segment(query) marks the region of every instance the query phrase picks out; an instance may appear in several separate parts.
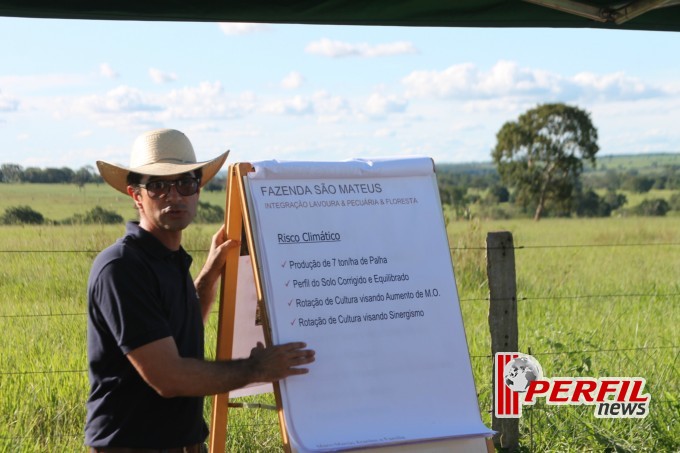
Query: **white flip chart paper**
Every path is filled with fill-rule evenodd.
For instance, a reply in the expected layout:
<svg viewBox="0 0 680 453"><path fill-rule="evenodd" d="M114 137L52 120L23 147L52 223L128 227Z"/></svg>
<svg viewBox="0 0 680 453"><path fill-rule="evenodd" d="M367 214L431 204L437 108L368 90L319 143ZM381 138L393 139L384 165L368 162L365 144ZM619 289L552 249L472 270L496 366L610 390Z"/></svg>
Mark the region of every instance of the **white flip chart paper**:
<svg viewBox="0 0 680 453"><path fill-rule="evenodd" d="M491 432L481 421L432 159L425 158L337 162L259 162L246 179L267 308L274 344L303 340L317 353L308 375L290 377L280 383L284 410L291 441L299 451L332 451L384 444L412 442L460 436L488 436Z"/></svg>

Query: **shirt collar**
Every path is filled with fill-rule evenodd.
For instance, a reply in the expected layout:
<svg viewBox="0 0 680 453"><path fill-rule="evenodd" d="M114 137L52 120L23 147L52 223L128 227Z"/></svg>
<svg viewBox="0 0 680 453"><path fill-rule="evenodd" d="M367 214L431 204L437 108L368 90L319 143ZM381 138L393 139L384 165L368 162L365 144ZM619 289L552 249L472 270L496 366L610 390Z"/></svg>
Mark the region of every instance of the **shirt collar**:
<svg viewBox="0 0 680 453"><path fill-rule="evenodd" d="M159 259L167 259L177 255L186 260L191 258L182 247L176 252L173 251L164 246L160 240L159 240L149 232L145 230L135 221L131 221L126 224L126 235L134 239L145 252Z"/></svg>

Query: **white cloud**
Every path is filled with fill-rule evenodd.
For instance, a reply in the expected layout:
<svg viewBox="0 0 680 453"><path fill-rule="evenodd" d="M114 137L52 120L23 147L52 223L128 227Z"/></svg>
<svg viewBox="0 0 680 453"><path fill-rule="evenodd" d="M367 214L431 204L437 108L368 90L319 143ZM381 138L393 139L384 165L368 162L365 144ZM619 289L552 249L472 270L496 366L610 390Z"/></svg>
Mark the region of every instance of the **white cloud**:
<svg viewBox="0 0 680 453"><path fill-rule="evenodd" d="M611 101L633 99L652 98L668 92L662 88L653 87L623 73L616 73L600 75L583 72L570 77L535 68L520 67L516 62L500 60L489 71L483 71L474 64L466 63L451 66L442 71L414 71L401 80L406 89L406 95L410 97L423 97L448 98L479 101L487 99L489 105L496 102L505 103L509 101L524 103L528 100L533 103L551 101L560 101L564 102L590 100L595 97Z"/></svg>
<svg viewBox="0 0 680 453"><path fill-rule="evenodd" d="M499 61L487 72L481 71L476 65L469 63L454 65L442 71L414 71L401 81L406 87L408 96L424 96L464 98L482 98L515 94L553 96L560 93L563 80L561 76L552 74L545 71L519 67L516 63L507 61Z"/></svg>
<svg viewBox="0 0 680 453"><path fill-rule="evenodd" d="M260 110L264 113L293 116L314 115L319 123L335 123L341 121L361 121L367 118L376 119L382 119L392 114L405 112L409 104L407 100L397 95L374 93L364 100L357 100L351 101L341 96L335 95L325 91L319 91L310 96L299 95L283 99L278 99L267 102Z"/></svg>
<svg viewBox="0 0 680 453"><path fill-rule="evenodd" d="M394 130L389 128L381 128L374 131L374 136L378 138L394 137L396 134Z"/></svg>
<svg viewBox="0 0 680 453"><path fill-rule="evenodd" d="M14 94L26 93L31 94L34 92L46 90L58 90L67 87L80 87L88 85L91 82L92 76L83 74L43 74L39 75L5 76L0 76L0 85L6 89L10 89Z"/></svg>
<svg viewBox="0 0 680 453"><path fill-rule="evenodd" d="M221 97L224 93L222 85L220 81L210 82L204 81L193 87L186 87L179 89L173 90L168 94L169 101L181 104L199 103L203 102L206 98L213 97Z"/></svg>
<svg viewBox="0 0 680 453"><path fill-rule="evenodd" d="M197 86L173 90L161 99L166 108L164 119L199 119L222 118L238 118L253 110L257 100L253 94L248 92L236 98L227 95L224 91L221 82L207 82L203 81Z"/></svg>
<svg viewBox="0 0 680 453"><path fill-rule="evenodd" d="M19 104L18 99L11 97L0 92L0 112L13 112L18 110Z"/></svg>
<svg viewBox="0 0 680 453"><path fill-rule="evenodd" d="M394 95L386 95L375 93L370 95L365 104L365 108L364 110L367 115L374 118L381 118L392 113L401 113L405 111L409 102Z"/></svg>
<svg viewBox="0 0 680 453"><path fill-rule="evenodd" d="M241 35L259 32L263 31L267 31L271 28L265 24L253 23L235 23L219 23L219 26L222 32L227 35Z"/></svg>
<svg viewBox="0 0 680 453"><path fill-rule="evenodd" d="M340 41L336 41L325 38L320 40L312 42L306 46L305 51L311 54L335 58L355 56L371 58L376 57L409 54L417 53L417 50L412 43L404 41L389 43L385 44L371 45L364 43L353 44Z"/></svg>
<svg viewBox="0 0 680 453"><path fill-rule="evenodd" d="M299 72L293 71L286 76L281 82L281 86L286 89L293 89L298 88L304 83L304 78Z"/></svg>
<svg viewBox="0 0 680 453"><path fill-rule="evenodd" d="M174 89L163 93L142 91L128 86L120 86L104 94L89 95L78 98L62 98L54 100L54 106L48 110L61 119L82 116L97 126L103 128L152 128L184 121L201 122L208 125L227 119L240 118L255 110L255 106L258 100L252 92L233 95L225 93L220 82L202 82L197 85ZM48 105L43 102L35 108Z"/></svg>
<svg viewBox="0 0 680 453"><path fill-rule="evenodd" d="M86 96L77 101L75 106L77 110L82 110L93 113L127 113L145 111L161 111L163 107L139 90L124 85L116 88L108 92L104 95L94 95Z"/></svg>
<svg viewBox="0 0 680 453"><path fill-rule="evenodd" d="M175 81L178 79L177 75L173 73L167 73L155 68L149 68L149 75L153 82L157 84L162 84Z"/></svg>
<svg viewBox="0 0 680 453"><path fill-rule="evenodd" d="M263 108L263 112L281 115L305 115L313 113L314 108L311 101L300 96L296 96L289 99L272 101L266 104Z"/></svg>
<svg viewBox="0 0 680 453"><path fill-rule="evenodd" d="M478 79L476 87L479 92L488 96L494 96L500 94L526 93L545 94L555 94L560 92L560 86L561 76L549 73L543 70L526 68L521 68L514 62L501 60L495 64L489 73L481 73Z"/></svg>
<svg viewBox="0 0 680 453"><path fill-rule="evenodd" d="M99 67L99 74L104 77L107 78L115 79L119 77L119 74L112 68L110 64L106 63L102 63Z"/></svg>
<svg viewBox="0 0 680 453"><path fill-rule="evenodd" d="M327 121L338 118L351 112L351 109L349 103L346 99L340 96L335 96L324 91L320 91L313 94L314 111Z"/></svg>
<svg viewBox="0 0 680 453"><path fill-rule="evenodd" d="M351 108L348 101L340 96L335 96L323 91L319 91L308 97L299 95L291 98L274 100L265 104L262 110L262 112L279 115L288 115L297 116L314 114L318 116L317 120L320 122L335 122L351 113Z"/></svg>
<svg viewBox="0 0 680 453"><path fill-rule="evenodd" d="M193 124L186 129L187 132L198 133L214 133L222 131L220 127L217 123L207 122L209 123L203 123Z"/></svg>
<svg viewBox="0 0 680 453"><path fill-rule="evenodd" d="M636 78L627 76L622 72L618 72L610 74L600 75L586 72L582 72L571 78L571 81L585 93L592 95L595 94L602 97L613 99L635 99L655 97L663 94L664 90L661 88L650 87L640 80Z"/></svg>

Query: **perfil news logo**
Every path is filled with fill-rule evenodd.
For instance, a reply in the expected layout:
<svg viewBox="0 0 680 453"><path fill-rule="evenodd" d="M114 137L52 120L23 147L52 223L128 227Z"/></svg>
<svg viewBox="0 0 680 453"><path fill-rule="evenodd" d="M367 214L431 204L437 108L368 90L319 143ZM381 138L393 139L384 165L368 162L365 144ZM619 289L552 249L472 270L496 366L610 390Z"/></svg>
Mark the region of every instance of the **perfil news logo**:
<svg viewBox="0 0 680 453"><path fill-rule="evenodd" d="M541 366L535 358L527 354L507 353L496 353L495 360L494 393L495 397L494 411L496 418L521 418L522 405L534 405L538 398L544 398L547 405L593 405L595 418L643 418L648 416L651 396L642 393L646 382L642 377L607 377L599 378L585 377L571 378L567 377L551 378L544 378Z"/></svg>

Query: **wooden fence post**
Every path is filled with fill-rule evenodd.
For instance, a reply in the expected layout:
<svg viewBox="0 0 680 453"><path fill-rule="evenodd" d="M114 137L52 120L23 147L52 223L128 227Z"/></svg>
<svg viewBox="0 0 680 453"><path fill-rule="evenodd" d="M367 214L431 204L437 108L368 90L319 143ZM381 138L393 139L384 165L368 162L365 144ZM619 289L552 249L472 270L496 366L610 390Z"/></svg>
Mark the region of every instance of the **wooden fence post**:
<svg viewBox="0 0 680 453"><path fill-rule="evenodd" d="M491 337L491 349L494 366L492 377L492 390L496 374L494 357L497 352L518 352L518 335L515 262L513 238L511 232L504 231L487 233L487 273L489 285L490 302L488 319ZM508 451L516 451L519 447L519 419L513 418L496 418L492 410L492 429L497 432L493 439L496 447ZM494 397L493 403L495 408L496 401Z"/></svg>

